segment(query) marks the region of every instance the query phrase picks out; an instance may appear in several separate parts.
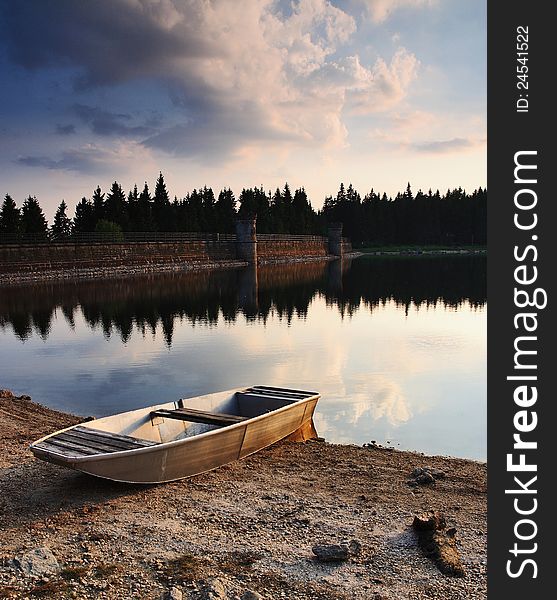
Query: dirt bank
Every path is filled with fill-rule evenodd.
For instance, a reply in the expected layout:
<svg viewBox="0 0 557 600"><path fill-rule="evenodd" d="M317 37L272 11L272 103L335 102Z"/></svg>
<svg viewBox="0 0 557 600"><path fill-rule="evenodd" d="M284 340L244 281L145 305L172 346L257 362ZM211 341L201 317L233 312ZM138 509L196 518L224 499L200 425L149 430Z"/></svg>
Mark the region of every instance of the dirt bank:
<svg viewBox="0 0 557 600"><path fill-rule="evenodd" d="M191 479L158 486L136 486L110 483L35 460L26 447L33 439L79 420L34 404L29 399L0 394L0 406L0 597L147 599L167 597L171 591L175 598L295 600L347 599L354 600L407 599L481 599L486 597L486 465L466 460L435 457L374 447L339 446L317 441L301 444L282 442L247 459ZM423 553L411 528L413 515L432 509L444 512L448 526L457 528L457 544L467 576L461 578L445 576ZM344 540L358 540L362 551L341 563L319 563L312 554L312 545L338 543ZM38 548L48 548L55 556L55 565L46 575L28 576L12 561ZM426 466L446 474L431 484L412 486L407 483L414 468Z"/></svg>

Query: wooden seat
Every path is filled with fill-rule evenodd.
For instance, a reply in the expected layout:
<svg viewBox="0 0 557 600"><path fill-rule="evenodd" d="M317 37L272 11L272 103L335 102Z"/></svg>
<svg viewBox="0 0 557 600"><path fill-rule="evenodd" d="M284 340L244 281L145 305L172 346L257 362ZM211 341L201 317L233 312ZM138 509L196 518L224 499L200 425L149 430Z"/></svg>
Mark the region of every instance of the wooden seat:
<svg viewBox="0 0 557 600"><path fill-rule="evenodd" d="M160 417L207 424L225 426L235 424L244 421L247 417L222 413L215 413L189 408L179 408L173 410L161 409L151 412L151 417Z"/></svg>
<svg viewBox="0 0 557 600"><path fill-rule="evenodd" d="M68 456L85 456L117 452L142 448L152 446L158 443L133 437L99 430L87 427L78 426L59 433L35 445L36 448L51 451Z"/></svg>
<svg viewBox="0 0 557 600"><path fill-rule="evenodd" d="M272 396L296 399L302 399L310 397L316 393L299 390L282 388L269 386L253 386L244 391L252 393L274 395Z"/></svg>

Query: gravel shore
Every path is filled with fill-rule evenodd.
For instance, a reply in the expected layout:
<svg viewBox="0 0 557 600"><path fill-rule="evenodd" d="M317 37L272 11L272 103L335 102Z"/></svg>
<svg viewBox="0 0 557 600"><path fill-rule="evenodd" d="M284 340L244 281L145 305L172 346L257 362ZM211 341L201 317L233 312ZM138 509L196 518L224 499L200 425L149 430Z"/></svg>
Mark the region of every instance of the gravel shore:
<svg viewBox="0 0 557 600"><path fill-rule="evenodd" d="M98 479L35 460L27 445L40 436L82 420L35 404L27 397L14 397L8 392L0 392L0 598L53 598L257 600L294 600L481 599L486 597L486 464L467 460L428 456L373 446L334 445L321 441L298 443L283 441L248 458L191 479L157 486L124 485ZM414 515L431 509L444 513L448 527L455 527L458 549L465 572L465 577L444 576L420 548L411 526ZM339 562L320 562L312 552L313 545L337 544L355 539L358 552ZM434 482L418 484L411 479L412 472L422 466L437 474Z"/></svg>

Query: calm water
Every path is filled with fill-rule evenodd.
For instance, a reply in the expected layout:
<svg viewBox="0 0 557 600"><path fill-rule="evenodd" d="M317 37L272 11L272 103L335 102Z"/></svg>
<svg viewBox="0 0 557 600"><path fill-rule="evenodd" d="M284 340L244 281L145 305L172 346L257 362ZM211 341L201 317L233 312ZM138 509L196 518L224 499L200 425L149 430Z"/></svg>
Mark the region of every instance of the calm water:
<svg viewBox="0 0 557 600"><path fill-rule="evenodd" d="M486 261L484 257L362 258L355 260L194 273L154 275L134 279L24 286L0 291L0 386L27 395L48 406L81 414L99 416L174 399L247 385L260 384L316 389L322 393L315 420L319 434L330 441L361 444L372 440L402 448L485 460L486 450Z"/></svg>

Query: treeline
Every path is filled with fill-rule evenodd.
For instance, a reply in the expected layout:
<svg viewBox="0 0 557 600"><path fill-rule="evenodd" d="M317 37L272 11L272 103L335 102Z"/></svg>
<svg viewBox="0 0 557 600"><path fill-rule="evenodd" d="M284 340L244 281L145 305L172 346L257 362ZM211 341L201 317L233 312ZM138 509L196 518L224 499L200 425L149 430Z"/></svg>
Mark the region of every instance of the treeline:
<svg viewBox="0 0 557 600"><path fill-rule="evenodd" d="M346 190L342 183L336 197L326 197L323 209L327 222L343 222L345 235L350 238L355 247L410 244L421 245L485 245L487 241L487 189L479 188L469 195L461 188L450 190L443 196L437 190L434 194L431 189L426 193L419 191L414 196L409 183L404 193L398 193L394 199L379 194L372 190L362 199L357 191L350 185Z"/></svg>
<svg viewBox="0 0 557 600"><path fill-rule="evenodd" d="M236 201L231 189L225 188L216 196L210 187L195 189L184 197L171 199L161 172L152 194L146 182L141 193L136 186L127 195L116 180L106 194L98 186L91 198L83 197L76 206L74 216L70 218L65 200L61 202L50 226L37 199L29 195L20 209L7 193L0 210L0 235L9 240L30 233L36 238L61 240L70 238L74 233L99 232L185 232L234 233L236 219L257 215L257 230L261 233L281 233L319 235L326 233L328 223L341 221L344 225L344 235L352 240L354 246L405 244L485 244L487 191L480 188L469 195L460 188L448 192L442 197L439 192L425 194L420 191L414 196L409 185L404 193L392 198L371 191L362 199L351 184L346 190L342 183L336 197L327 196L322 211L314 210L303 187L292 192L288 184L272 193L261 188L244 188Z"/></svg>

